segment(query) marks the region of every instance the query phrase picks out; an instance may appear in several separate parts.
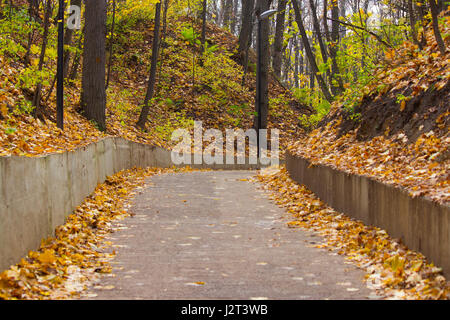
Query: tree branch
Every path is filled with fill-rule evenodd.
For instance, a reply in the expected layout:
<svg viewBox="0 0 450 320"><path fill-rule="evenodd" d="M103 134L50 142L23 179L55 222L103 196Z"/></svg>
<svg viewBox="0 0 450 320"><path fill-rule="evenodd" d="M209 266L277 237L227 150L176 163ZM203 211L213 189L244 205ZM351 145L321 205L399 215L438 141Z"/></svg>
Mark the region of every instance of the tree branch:
<svg viewBox="0 0 450 320"><path fill-rule="evenodd" d="M328 20L334 21L346 26L360 30L361 30L371 35L377 39L378 41L384 45L389 48L394 49L394 47L390 44L385 41L377 34L365 28L348 23L344 22L343 21L330 18L327 17Z"/></svg>

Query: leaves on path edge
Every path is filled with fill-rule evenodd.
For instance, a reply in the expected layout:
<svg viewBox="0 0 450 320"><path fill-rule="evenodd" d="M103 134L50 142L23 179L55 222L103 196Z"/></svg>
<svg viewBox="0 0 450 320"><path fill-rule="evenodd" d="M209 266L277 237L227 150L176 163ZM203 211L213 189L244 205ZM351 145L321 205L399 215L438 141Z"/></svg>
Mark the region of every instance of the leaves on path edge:
<svg viewBox="0 0 450 320"><path fill-rule="evenodd" d="M40 248L36 251L32 251L16 265L0 274L0 300L33 299L69 299L77 298L89 285L99 281L101 274L110 273L112 269L108 262L115 256L115 251L107 254L106 249L111 246L111 242L105 241L105 237L114 231L113 225L114 221L123 219L131 215L128 209L128 201L134 196L136 188L143 186L146 178L156 174L192 171L189 167L181 169L137 168L125 170L107 178L105 183L98 185L96 189L67 219L65 224L56 228L54 237L50 237L42 240Z"/></svg>
<svg viewBox="0 0 450 320"><path fill-rule="evenodd" d="M324 242L316 247L334 251L341 255L345 255L347 260L366 271L366 283L369 289L376 290L378 294L391 299L450 299L450 283L443 277L441 269L427 262L426 258L420 253L410 250L399 241L391 238L386 231L376 227L367 226L336 211L329 207L304 186L295 183L289 176L284 167L278 172L260 172L256 179L263 184L263 188L271 192L271 198L281 207L283 207L296 218L286 224L291 228L302 228L316 232L324 238Z"/></svg>

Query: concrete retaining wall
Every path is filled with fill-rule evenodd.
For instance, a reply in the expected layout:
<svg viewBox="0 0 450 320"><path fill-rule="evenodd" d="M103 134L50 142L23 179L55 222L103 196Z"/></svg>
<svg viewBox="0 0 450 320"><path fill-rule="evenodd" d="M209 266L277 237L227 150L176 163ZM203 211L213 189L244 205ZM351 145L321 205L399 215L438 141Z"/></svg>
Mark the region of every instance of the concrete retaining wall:
<svg viewBox="0 0 450 320"><path fill-rule="evenodd" d="M411 198L405 190L384 184L368 177L350 174L321 165L310 167L310 161L286 153L286 166L292 179L305 186L315 193L318 197L336 210L356 219L361 220L366 224L376 226L386 230L394 238L399 238L411 249L421 252L436 265L443 268L446 277L450 279L450 205L440 205L424 197Z"/></svg>
<svg viewBox="0 0 450 320"><path fill-rule="evenodd" d="M104 182L105 178L121 170L135 167L172 167L171 152L162 148L130 142L121 138L108 138L78 149L74 151L33 158L12 156L8 157L0 157L0 271L16 263L30 250L35 249L39 246L41 239L52 234L56 226L63 224L67 216L93 192L97 184ZM195 168L228 169L240 170L257 169L256 165L243 164L241 165L191 165Z"/></svg>

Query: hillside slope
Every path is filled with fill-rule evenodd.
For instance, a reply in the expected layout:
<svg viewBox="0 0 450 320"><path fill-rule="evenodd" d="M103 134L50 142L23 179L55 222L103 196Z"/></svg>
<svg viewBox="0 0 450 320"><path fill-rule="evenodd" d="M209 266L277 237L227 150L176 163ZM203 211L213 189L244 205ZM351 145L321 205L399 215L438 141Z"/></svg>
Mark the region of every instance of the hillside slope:
<svg viewBox="0 0 450 320"><path fill-rule="evenodd" d="M426 33L427 45L422 52L416 46L407 42L397 51L386 52L386 65L377 71L373 82L361 90L357 99L344 99L334 104L330 112L317 129L301 139L296 141L290 149L292 153L311 159L313 163L326 164L348 172L370 176L384 182L407 188L413 196L426 195L439 202L450 202L450 137L449 133L450 113L450 22L443 33L446 37L447 54L440 56L431 27Z"/></svg>
<svg viewBox="0 0 450 320"><path fill-rule="evenodd" d="M65 131L60 131L55 124L55 91L46 99L40 102L45 106L47 118L44 122L30 116L33 92L37 79L25 81L30 74L37 73L35 64L39 53L39 46L33 44L31 52L32 66L28 66L23 62L27 32L13 32L14 27L5 20L0 20L1 27L11 32L0 35L1 48L0 58L0 155L22 155L33 156L73 149L109 135L120 136L138 142L157 145L170 148L171 133L178 128L193 129L193 121L203 121L204 128L217 128L223 130L230 128L252 128L254 112L255 75L250 71L244 86L241 85L243 73L242 68L232 58L236 38L213 25L207 25L207 39L211 46L216 45L215 50L201 58L198 48L187 36L192 28L199 31L200 25L185 17L176 17L168 21L166 39L161 52L159 69L157 73L157 90L153 99L146 132L135 128L145 94L150 63L153 23L147 19L138 19L131 24L127 21L118 21L114 49L111 83L107 91L107 129L105 133L97 130L95 124L88 121L79 114L79 96L81 85L79 78L65 88ZM310 109L297 103L290 93L273 81L270 85L270 104L269 127L281 129L281 144L284 149L291 137L301 134L298 128L300 115L311 113ZM49 46L49 56L46 60L42 78L44 86L42 97L47 96L56 68L55 44L56 34L52 28ZM23 10L13 14L21 15Z"/></svg>

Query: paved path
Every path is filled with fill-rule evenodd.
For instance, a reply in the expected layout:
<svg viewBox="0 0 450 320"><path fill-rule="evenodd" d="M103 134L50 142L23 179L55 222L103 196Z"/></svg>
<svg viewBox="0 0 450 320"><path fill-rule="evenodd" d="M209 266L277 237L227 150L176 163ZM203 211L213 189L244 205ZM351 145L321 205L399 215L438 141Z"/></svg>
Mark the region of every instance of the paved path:
<svg viewBox="0 0 450 320"><path fill-rule="evenodd" d="M269 201L263 191L258 190L255 184L242 180L252 176L255 172L229 172L220 171L160 175L152 178L145 189L136 197L132 211L136 215L121 222L125 227L113 234L113 242L119 251L113 262L114 277L105 277L100 285L104 289L94 289L90 291L99 295L95 299L250 299L257 298L280 299L364 299L372 295L362 282L363 272L345 262L343 257L311 247L321 239L311 233L287 227L288 214Z"/></svg>

